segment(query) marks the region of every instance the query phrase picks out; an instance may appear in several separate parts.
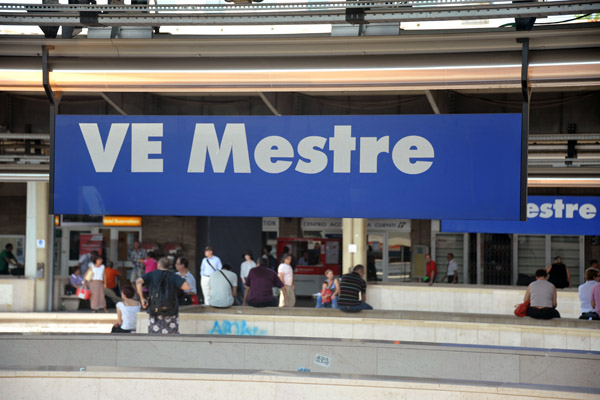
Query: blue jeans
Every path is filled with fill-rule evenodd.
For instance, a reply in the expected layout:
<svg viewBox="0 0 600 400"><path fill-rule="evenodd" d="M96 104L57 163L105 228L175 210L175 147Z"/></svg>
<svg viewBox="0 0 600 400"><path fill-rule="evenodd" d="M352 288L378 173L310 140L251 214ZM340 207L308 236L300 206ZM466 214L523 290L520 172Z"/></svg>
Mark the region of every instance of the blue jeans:
<svg viewBox="0 0 600 400"><path fill-rule="evenodd" d="M319 293L317 297L316 304L316 308L338 308L337 301L337 297L333 299L332 300L331 302L327 304L323 304L322 301L322 297L320 293Z"/></svg>
<svg viewBox="0 0 600 400"><path fill-rule="evenodd" d="M372 306L364 302L362 302L358 305L350 306L339 306L339 310L346 312L357 312L363 310L373 310Z"/></svg>

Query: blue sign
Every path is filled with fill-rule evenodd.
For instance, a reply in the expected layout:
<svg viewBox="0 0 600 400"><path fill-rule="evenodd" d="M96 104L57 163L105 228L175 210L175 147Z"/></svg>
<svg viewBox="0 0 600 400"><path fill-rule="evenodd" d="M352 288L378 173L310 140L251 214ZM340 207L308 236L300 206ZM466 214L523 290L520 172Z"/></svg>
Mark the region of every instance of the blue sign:
<svg viewBox="0 0 600 400"><path fill-rule="evenodd" d="M346 116L99 116L63 115L56 117L55 156L54 214L258 216L401 218L519 219L521 164L521 116L516 114L474 115Z"/></svg>
<svg viewBox="0 0 600 400"><path fill-rule="evenodd" d="M440 229L444 232L462 232L529 234L558 235L600 235L600 197L542 196L529 196L527 208L527 221L501 221L443 220Z"/></svg>

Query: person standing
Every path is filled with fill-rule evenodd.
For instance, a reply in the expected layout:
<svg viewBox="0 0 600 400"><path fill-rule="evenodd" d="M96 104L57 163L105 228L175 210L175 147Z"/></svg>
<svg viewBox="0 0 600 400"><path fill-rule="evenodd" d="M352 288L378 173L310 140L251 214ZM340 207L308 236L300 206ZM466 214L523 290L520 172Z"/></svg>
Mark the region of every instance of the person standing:
<svg viewBox="0 0 600 400"><path fill-rule="evenodd" d="M91 281L85 281L90 289L91 296L90 301L90 305L92 312L96 313L98 309L104 309L104 313L108 312L105 296L106 281L105 268L102 257L99 256L93 259L94 265L91 267L92 273Z"/></svg>
<svg viewBox="0 0 600 400"><path fill-rule="evenodd" d="M177 291L179 289L186 291L190 289L188 282L180 276L169 271L170 262L167 257L163 257L158 260L158 269L149 273L142 275L136 282L136 287L142 306L149 313L148 333L153 334L175 334L179 333L178 304ZM149 299L144 298L143 291L144 283L149 287Z"/></svg>
<svg viewBox="0 0 600 400"><path fill-rule="evenodd" d="M354 312L364 310L372 310L373 308L366 301L366 283L364 279L365 273L365 267L359 264L355 266L351 272L342 276L340 284L340 293L337 304L339 309L346 312ZM362 298L359 298L359 293Z"/></svg>
<svg viewBox="0 0 600 400"><path fill-rule="evenodd" d="M249 274L250 270L255 267L256 267L256 263L253 260L252 256L252 252L248 250L248 251L245 252L243 256L245 261L241 263L240 270L240 276L243 284L244 282L245 284L245 280Z"/></svg>
<svg viewBox="0 0 600 400"><path fill-rule="evenodd" d="M147 256L144 261L144 272L147 273L151 272L157 269L157 260L156 260L154 252L150 251L151 252L147 252Z"/></svg>
<svg viewBox="0 0 600 400"><path fill-rule="evenodd" d="M201 264L201 287L205 305L210 305L210 278L213 273L217 271L222 269L222 263L219 257L215 256L212 246L206 246L204 251L205 256Z"/></svg>
<svg viewBox="0 0 600 400"><path fill-rule="evenodd" d="M249 273L252 268L256 267L256 264L253 259L251 250L247 250L243 255L244 260L241 264L240 269L240 278L241 282L240 283L238 292L238 296L241 296L240 303L243 298L243 294L245 290L245 281Z"/></svg>
<svg viewBox="0 0 600 400"><path fill-rule="evenodd" d="M565 288L571 288L572 284L570 272L566 265L562 262L562 258L558 256L554 258L553 264L552 264L547 267L546 272L549 274L548 281L553 284L556 288L560 289Z"/></svg>
<svg viewBox="0 0 600 400"><path fill-rule="evenodd" d="M284 284L275 272L268 267L269 260L261 257L258 261L257 266L251 270L246 280L243 302L243 306L249 305L253 307L278 307L278 301L273 295L273 287L283 288ZM287 291L282 291L286 304L287 302Z"/></svg>
<svg viewBox="0 0 600 400"><path fill-rule="evenodd" d="M277 262L275 258L271 253L272 249L272 246L268 245L267 245L263 247L261 258L264 258L267 262L266 266L274 271L277 269Z"/></svg>
<svg viewBox="0 0 600 400"><path fill-rule="evenodd" d="M545 319L560 318L560 313L556 310L557 304L557 296L556 287L548 281L548 275L545 269L538 269L535 274L536 280L529 285L524 296L524 302L530 301L530 305L526 312L529 317L537 319Z"/></svg>
<svg viewBox="0 0 600 400"><path fill-rule="evenodd" d="M12 252L14 246L10 243L5 245L5 249L0 252L0 275L24 275L24 268L22 264L18 262L16 258Z"/></svg>
<svg viewBox="0 0 600 400"><path fill-rule="evenodd" d="M144 264L147 257L147 253L145 249L141 246L140 242L136 240L133 245L133 249L130 250L128 259L133 263L133 268L131 272L130 279L132 285L135 285L137 280L144 272Z"/></svg>
<svg viewBox="0 0 600 400"><path fill-rule="evenodd" d="M279 303L279 307L286 307L286 296L287 298L287 307L294 307L296 298L295 296L294 274L292 264L292 256L289 254L284 254L282 258L282 262L278 268L278 275L280 279L284 284L284 288L280 291L286 291L286 295L280 293Z"/></svg>
<svg viewBox="0 0 600 400"><path fill-rule="evenodd" d="M95 266L93 260L97 258L100 254L95 250L88 253L81 255L78 261L78 266L80 269L82 276L86 276L85 275L89 267Z"/></svg>
<svg viewBox="0 0 600 400"><path fill-rule="evenodd" d="M227 308L232 306L237 296L237 286L238 284L237 275L231 271L231 267L229 264L225 264L222 269L212 274L209 280L211 304L212 307L223 308Z"/></svg>
<svg viewBox="0 0 600 400"><path fill-rule="evenodd" d="M425 258L426 264L426 282L428 282L428 286L432 286L436 278L437 274L437 267L435 261L433 261L430 254L426 254Z"/></svg>
<svg viewBox="0 0 600 400"><path fill-rule="evenodd" d="M450 283L458 283L458 265L455 260L454 257L453 253L448 253L447 256L448 264L446 273L441 280L443 282L446 278L447 276L447 282Z"/></svg>

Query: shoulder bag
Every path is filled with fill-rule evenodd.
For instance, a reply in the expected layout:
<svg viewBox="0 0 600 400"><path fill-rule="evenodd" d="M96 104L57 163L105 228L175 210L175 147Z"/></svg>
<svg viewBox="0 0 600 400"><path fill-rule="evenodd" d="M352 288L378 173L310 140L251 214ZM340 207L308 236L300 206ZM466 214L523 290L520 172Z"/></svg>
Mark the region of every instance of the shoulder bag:
<svg viewBox="0 0 600 400"><path fill-rule="evenodd" d="M233 292L233 286L232 284L227 277L222 271L223 270L218 270L213 267L208 258L206 258L206 260L210 267L216 272L220 272L222 275L226 280L229 283L230 287L232 290Z"/></svg>

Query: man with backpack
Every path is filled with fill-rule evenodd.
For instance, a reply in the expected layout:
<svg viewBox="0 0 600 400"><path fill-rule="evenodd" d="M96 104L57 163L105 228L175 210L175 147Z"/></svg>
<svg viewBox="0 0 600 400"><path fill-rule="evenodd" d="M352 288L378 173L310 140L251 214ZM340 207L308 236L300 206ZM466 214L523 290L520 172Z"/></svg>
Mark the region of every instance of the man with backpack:
<svg viewBox="0 0 600 400"><path fill-rule="evenodd" d="M153 334L177 334L179 326L178 309L178 289L184 290L189 290L190 286L186 280L180 276L169 271L170 261L166 256L158 260L158 269L149 273L143 275L137 279L136 284L137 291L141 301L142 307L147 310L149 316L148 333ZM144 298L143 289L145 283L149 290L149 299Z"/></svg>

